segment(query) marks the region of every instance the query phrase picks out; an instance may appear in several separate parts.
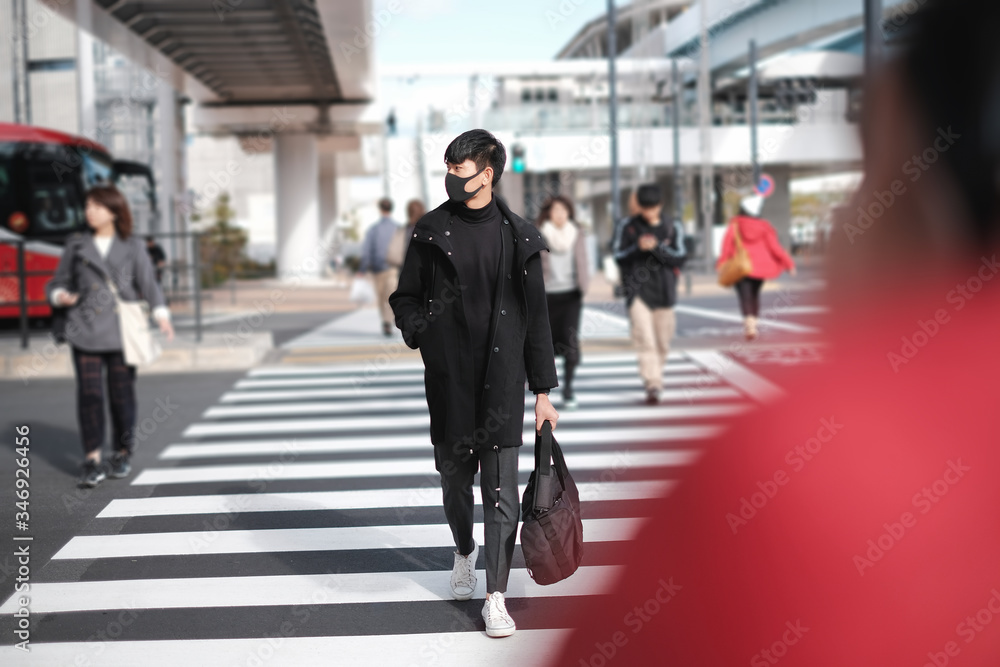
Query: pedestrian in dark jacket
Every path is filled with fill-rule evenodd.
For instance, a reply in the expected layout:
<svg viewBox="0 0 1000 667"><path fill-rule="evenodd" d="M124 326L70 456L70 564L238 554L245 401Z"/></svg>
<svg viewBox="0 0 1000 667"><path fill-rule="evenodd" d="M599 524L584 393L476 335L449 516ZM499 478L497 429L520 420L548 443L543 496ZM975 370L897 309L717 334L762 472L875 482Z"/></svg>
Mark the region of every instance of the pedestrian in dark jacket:
<svg viewBox="0 0 1000 667"><path fill-rule="evenodd" d="M473 480L481 467L480 484L484 511L487 599L482 612L489 637L509 636L516 630L504 602L520 511L517 479L518 449L522 443L525 379L535 395L535 427L548 420L554 427L558 417L546 393L557 384L540 258L546 247L538 230L511 211L492 191L503 171L506 155L503 145L486 130L471 130L454 139L445 151L447 202L426 214L415 227L398 283L389 300L406 344L420 350L425 366L425 385L437 471L441 473L444 508L456 545L451 584L454 599L470 599L476 588L475 566L479 547L473 538L474 509Z"/></svg>
<svg viewBox="0 0 1000 667"><path fill-rule="evenodd" d="M93 488L109 475L115 478L125 478L131 470L130 459L134 450L136 418L135 367L125 364L115 300L107 281L113 282L122 300L133 301L142 298L152 306L154 317L169 340L173 335L169 312L155 275L155 271L143 241L132 235L132 219L125 197L112 186L97 186L87 193L85 215L92 233L76 233L68 239L55 274L46 289L52 306L68 308L64 338L71 345L77 382L77 411L85 459L81 485ZM101 450L105 434L104 378L105 371L112 421L112 461L107 474L101 465Z"/></svg>
<svg viewBox="0 0 1000 667"><path fill-rule="evenodd" d="M659 185L647 184L637 188L636 197L640 212L629 219L621 229L616 242L616 259L620 267L629 314L633 343L637 350L640 373L647 393L646 403L658 404L662 388L662 373L676 325L675 311L677 275L686 258L683 228L679 221L665 223L661 220L662 204L662 193Z"/></svg>
<svg viewBox="0 0 1000 667"><path fill-rule="evenodd" d="M556 356L564 356L564 367L562 379L563 407L569 410L576 410L577 402L572 386L575 370L580 362L580 350L579 335L583 299L589 284L590 269L588 264L585 235L574 219L574 207L569 199L560 195L548 199L541 208L537 223L550 252L541 254L550 324Z"/></svg>

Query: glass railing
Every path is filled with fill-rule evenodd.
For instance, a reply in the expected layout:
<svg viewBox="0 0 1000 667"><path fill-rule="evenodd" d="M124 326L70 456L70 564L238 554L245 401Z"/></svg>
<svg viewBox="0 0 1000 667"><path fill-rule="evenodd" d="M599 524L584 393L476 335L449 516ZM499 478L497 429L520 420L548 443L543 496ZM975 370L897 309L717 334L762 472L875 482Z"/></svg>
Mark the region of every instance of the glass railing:
<svg viewBox="0 0 1000 667"><path fill-rule="evenodd" d="M607 105L544 105L540 104L494 108L480 112L483 126L502 131L547 134L591 132L603 134L610 123ZM849 123L845 106L840 104L823 104L819 105L802 105L789 109L761 109L758 113L758 120L761 125L824 124L844 124ZM673 122L672 111L669 104L647 103L619 105L617 115L618 129L645 129L662 127L671 128ZM743 125L748 123L748 112L744 109L716 103L713 116L714 126ZM682 110L680 122L683 127L697 126L699 121L696 107L689 107ZM448 125L448 130L461 131L464 127L465 118L455 118Z"/></svg>

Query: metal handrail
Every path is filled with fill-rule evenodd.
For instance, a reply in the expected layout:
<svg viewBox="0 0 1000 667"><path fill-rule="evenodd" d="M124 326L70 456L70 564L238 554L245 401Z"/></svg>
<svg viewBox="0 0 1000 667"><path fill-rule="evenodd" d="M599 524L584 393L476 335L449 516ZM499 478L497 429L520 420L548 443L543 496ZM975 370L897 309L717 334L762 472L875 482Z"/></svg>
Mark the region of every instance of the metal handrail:
<svg viewBox="0 0 1000 667"><path fill-rule="evenodd" d="M0 271L0 277L16 276L18 280L18 297L17 301L0 300L0 307L15 305L19 306L19 327L22 349L28 349L30 342L30 334L28 308L36 306L50 305L48 301L27 300L27 277L53 276L56 270L26 270L25 245L30 242L24 239L0 241L2 244L17 245L17 266L15 270ZM193 258L190 263L177 261L176 264L194 273L193 288L195 331L195 342L201 342L203 333L202 310L200 243L201 232L164 232L162 233L143 234L144 236L163 237L177 236L182 237L191 237L194 241Z"/></svg>

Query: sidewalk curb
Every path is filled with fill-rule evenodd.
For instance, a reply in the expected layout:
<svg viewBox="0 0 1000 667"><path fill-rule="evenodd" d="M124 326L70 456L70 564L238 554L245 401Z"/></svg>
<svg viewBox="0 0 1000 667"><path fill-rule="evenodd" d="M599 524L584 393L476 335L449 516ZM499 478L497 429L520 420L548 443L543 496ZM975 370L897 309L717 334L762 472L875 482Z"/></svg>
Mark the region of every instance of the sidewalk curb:
<svg viewBox="0 0 1000 667"><path fill-rule="evenodd" d="M261 363L274 348L271 331L261 331L242 336L235 336L231 334L205 333L200 343L195 343L193 337L179 336L169 343L162 341L163 353L155 363L138 371L139 375L247 370ZM48 337L32 339L28 350L22 350L18 342L14 347L11 341L4 341L0 346L0 379L18 379L26 382L32 379L74 377L74 372L70 347L66 345L57 345Z"/></svg>

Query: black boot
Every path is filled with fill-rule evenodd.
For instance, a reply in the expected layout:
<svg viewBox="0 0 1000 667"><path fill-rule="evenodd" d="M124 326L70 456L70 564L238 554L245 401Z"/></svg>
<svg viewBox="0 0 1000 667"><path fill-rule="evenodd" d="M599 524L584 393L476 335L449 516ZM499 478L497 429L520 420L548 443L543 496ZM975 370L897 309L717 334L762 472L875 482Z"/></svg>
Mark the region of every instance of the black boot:
<svg viewBox="0 0 1000 667"><path fill-rule="evenodd" d="M571 411L576 409L578 405L572 388L575 371L578 362L567 359L565 365L563 383L563 408Z"/></svg>

